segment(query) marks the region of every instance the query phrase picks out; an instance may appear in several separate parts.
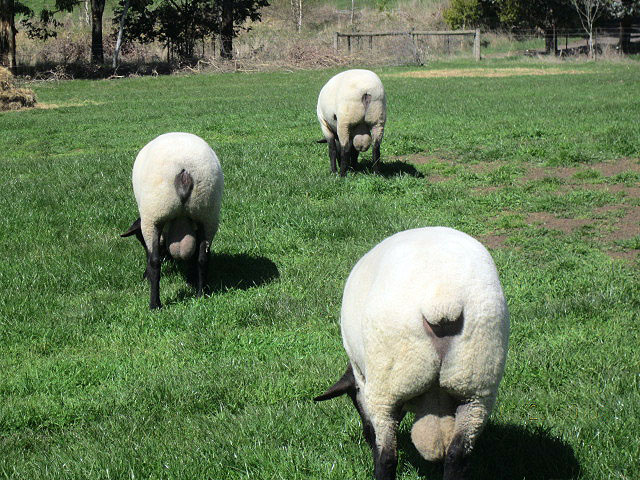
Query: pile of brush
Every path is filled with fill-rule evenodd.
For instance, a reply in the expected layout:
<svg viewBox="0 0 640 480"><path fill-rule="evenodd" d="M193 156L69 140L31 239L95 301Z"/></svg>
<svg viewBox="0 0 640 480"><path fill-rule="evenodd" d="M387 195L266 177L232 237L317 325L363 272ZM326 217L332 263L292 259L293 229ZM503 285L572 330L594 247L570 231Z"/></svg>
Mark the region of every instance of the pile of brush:
<svg viewBox="0 0 640 480"><path fill-rule="evenodd" d="M9 70L0 66L0 110L14 110L22 108L35 106L36 100L35 93L31 90L23 88L17 88L14 83L13 76Z"/></svg>

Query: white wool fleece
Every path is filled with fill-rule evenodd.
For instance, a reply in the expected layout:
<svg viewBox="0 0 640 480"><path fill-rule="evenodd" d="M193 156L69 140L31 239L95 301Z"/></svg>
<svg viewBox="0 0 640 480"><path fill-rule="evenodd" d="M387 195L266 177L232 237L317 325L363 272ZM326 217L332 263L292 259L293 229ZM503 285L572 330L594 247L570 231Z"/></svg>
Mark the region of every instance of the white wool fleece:
<svg viewBox="0 0 640 480"><path fill-rule="evenodd" d="M346 145L350 140L355 149L361 152L366 151L372 143L372 138L381 142L386 120L386 98L384 88L380 79L375 73L368 70L354 69L337 74L324 85L319 95L317 107L317 115L325 138L330 142L337 136L341 145ZM363 102L363 95L370 95L367 107Z"/></svg>
<svg viewBox="0 0 640 480"><path fill-rule="evenodd" d="M179 217L187 217L204 224L205 237L210 243L218 228L219 216L224 181L220 163L215 153L204 140L194 134L174 132L161 135L150 142L140 151L133 166L132 183L141 218L141 228L146 244L150 249L154 231L154 225L162 224ZM176 177L183 169L193 178L193 189L186 203L182 205L174 183Z"/></svg>
<svg viewBox="0 0 640 480"><path fill-rule="evenodd" d="M385 415L389 405L400 404L406 409L417 413L414 443L423 456L431 460L442 458L452 437L457 404L471 403L461 418L474 425L456 425L454 430L468 432L472 441L484 424L493 405L504 368L508 344L509 326L507 306L492 258L482 244L464 233L445 227L427 227L398 233L384 240L361 258L352 271L345 286L341 314L341 327L344 345L353 367L356 383L364 398L364 407L373 418ZM435 328L462 318L461 331L449 337L444 355L439 354L425 326L426 322Z"/></svg>

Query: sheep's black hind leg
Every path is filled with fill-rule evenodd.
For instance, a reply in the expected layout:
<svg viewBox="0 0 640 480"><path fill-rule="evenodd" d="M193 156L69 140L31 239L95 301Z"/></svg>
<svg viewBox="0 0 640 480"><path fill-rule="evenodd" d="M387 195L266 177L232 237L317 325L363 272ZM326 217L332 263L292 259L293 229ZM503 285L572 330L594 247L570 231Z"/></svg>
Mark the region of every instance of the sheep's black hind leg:
<svg viewBox="0 0 640 480"><path fill-rule="evenodd" d="M370 447L375 451L375 434L372 423L362 407L360 402L358 398L358 392L356 388L352 388L347 392L349 396L361 419L364 437Z"/></svg>
<svg viewBox="0 0 640 480"><path fill-rule="evenodd" d="M396 430L404 415L400 407L395 406L393 407L388 406L378 410L377 415L372 419L372 424L375 434L375 447L373 448L374 474L376 480L395 480L397 467Z"/></svg>
<svg viewBox="0 0 640 480"><path fill-rule="evenodd" d="M358 165L358 161L359 151L352 147L351 151L350 152L350 168L354 170L356 170Z"/></svg>
<svg viewBox="0 0 640 480"><path fill-rule="evenodd" d="M150 283L150 309L157 309L162 307L159 294L159 284L161 271L160 240L160 236L162 229L155 225L151 248L147 256L147 264L146 275Z"/></svg>
<svg viewBox="0 0 640 480"><path fill-rule="evenodd" d="M205 230L203 224L197 224L197 244L198 248L197 263L197 296L199 297L203 295L203 291L207 281L210 246L205 237Z"/></svg>
<svg viewBox="0 0 640 480"><path fill-rule="evenodd" d="M338 147L336 138L332 138L327 141L328 146L329 150L330 168L332 173L337 173L336 159L338 154Z"/></svg>
<svg viewBox="0 0 640 480"><path fill-rule="evenodd" d="M345 178L347 170L349 165L351 157L350 155L351 145L349 141L346 145L340 145L340 176Z"/></svg>
<svg viewBox="0 0 640 480"><path fill-rule="evenodd" d="M455 417L455 426L453 439L447 449L444 464L444 469L443 480L464 480L469 478L469 457L474 444L478 436L484 427L489 415L490 408L494 400L493 398L481 398L461 405L457 407Z"/></svg>
<svg viewBox="0 0 640 480"><path fill-rule="evenodd" d="M380 173L380 142L376 141L375 140L373 147L372 157L373 165L372 165L374 173Z"/></svg>
<svg viewBox="0 0 640 480"><path fill-rule="evenodd" d="M453 439L446 453L443 480L463 480L468 478L469 460L465 450L465 438L463 434L458 434Z"/></svg>

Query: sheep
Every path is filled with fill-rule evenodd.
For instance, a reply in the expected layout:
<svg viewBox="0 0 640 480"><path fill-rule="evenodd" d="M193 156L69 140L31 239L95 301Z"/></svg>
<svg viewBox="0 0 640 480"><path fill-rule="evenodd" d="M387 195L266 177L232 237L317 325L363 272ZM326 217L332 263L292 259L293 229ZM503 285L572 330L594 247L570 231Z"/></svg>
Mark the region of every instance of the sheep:
<svg viewBox="0 0 640 480"><path fill-rule="evenodd" d="M339 73L330 79L320 91L317 107L317 114L324 137L320 142L328 142L331 171L336 174L336 157L338 157L340 166L340 176L344 178L348 166L356 167L359 153L367 150L373 142L373 171L379 173L380 146L383 136L386 119L386 100L384 88L379 78L375 73L368 70L353 69Z"/></svg>
<svg viewBox="0 0 640 480"><path fill-rule="evenodd" d="M400 232L384 240L361 258L350 273L345 286L341 311L341 333L349 361L346 372L333 386L313 400L322 401L348 393L361 418L365 438L373 452L375 480L394 480L397 464L396 429L407 410L416 414L410 438L423 458L430 461L444 460L444 480L468 478L468 457L493 407L506 360L509 330L508 310L496 269L491 256L481 243L462 232L447 227L428 227Z"/></svg>
<svg viewBox="0 0 640 480"><path fill-rule="evenodd" d="M218 229L219 217L224 181L220 163L215 153L205 141L198 136L188 133L174 132L161 135L144 146L135 159L132 176L133 189L140 215L121 237L135 235L143 246L147 255L147 264L144 276L150 281L150 309L161 308L159 292L160 269L163 250L168 250L168 254L175 259L188 260L193 258L197 273L197 296L201 296L206 282L211 242Z"/></svg>

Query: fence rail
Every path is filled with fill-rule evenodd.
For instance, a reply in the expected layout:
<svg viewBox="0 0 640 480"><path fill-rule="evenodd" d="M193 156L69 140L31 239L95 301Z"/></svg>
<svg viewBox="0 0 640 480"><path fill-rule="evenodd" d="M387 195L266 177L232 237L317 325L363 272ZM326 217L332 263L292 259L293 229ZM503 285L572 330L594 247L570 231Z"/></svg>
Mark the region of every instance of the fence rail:
<svg viewBox="0 0 640 480"><path fill-rule="evenodd" d="M352 52L352 38L369 38L369 48L371 49L373 45L373 37L398 36L403 36L410 37L415 49L417 46L417 38L423 36L474 36L473 51L474 58L479 61L481 59L480 46L480 29L475 30L462 30L440 31L402 31L380 32L350 32L348 33L334 32L334 49L336 52L339 50L340 38L346 38L347 42L347 50L350 55Z"/></svg>

